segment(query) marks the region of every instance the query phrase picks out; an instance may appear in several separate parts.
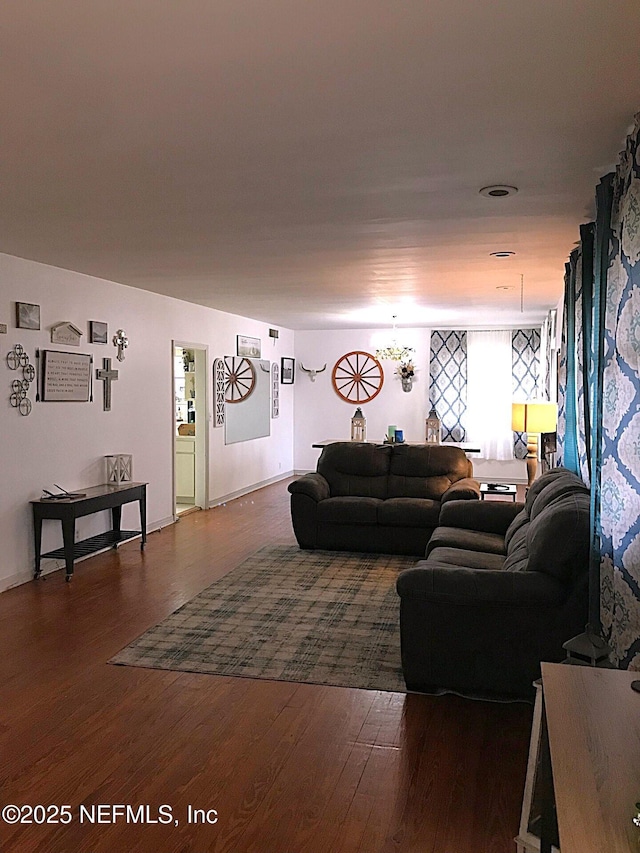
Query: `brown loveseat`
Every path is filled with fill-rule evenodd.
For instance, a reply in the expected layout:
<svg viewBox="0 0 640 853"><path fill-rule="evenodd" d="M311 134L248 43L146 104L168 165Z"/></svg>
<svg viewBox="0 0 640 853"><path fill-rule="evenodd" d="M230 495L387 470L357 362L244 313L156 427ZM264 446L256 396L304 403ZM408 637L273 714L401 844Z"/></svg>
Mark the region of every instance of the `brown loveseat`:
<svg viewBox="0 0 640 853"><path fill-rule="evenodd" d="M487 502L450 502L443 507L439 525L428 544L427 559L400 574L397 582L400 604L402 666L408 689L430 692L444 688L464 693L532 697L534 680L540 676L540 661L562 661L564 641L583 632L587 620L590 525L590 492L578 477L562 467L547 472L530 487L525 503Z"/></svg>
<svg viewBox="0 0 640 853"><path fill-rule="evenodd" d="M373 444L350 442L336 442L324 448L318 462L316 472L307 474L290 484L292 521L296 537L301 548L402 554L424 556L425 548L438 521L442 505L451 500L478 500L479 484L472 478L472 464L460 448L443 445Z"/></svg>

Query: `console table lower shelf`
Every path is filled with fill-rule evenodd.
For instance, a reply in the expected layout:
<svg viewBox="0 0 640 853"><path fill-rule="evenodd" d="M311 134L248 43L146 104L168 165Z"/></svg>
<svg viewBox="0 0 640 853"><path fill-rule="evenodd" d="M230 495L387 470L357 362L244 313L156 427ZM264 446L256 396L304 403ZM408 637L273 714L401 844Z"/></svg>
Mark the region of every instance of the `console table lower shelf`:
<svg viewBox="0 0 640 853"><path fill-rule="evenodd" d="M43 499L31 502L33 511L34 527L35 565L34 578L39 578L41 574L41 558L65 559L66 579L68 582L73 575L75 560L106 549L115 547L136 537L141 537L141 550L144 550L146 539L146 483L130 483L110 484L89 488L82 497L59 500ZM104 533L93 536L79 542L75 542L75 519L107 509L111 509L112 529ZM42 523L43 519L59 520L62 524L63 547L41 554ZM123 504L135 501L139 502L141 530L121 530L121 512Z"/></svg>

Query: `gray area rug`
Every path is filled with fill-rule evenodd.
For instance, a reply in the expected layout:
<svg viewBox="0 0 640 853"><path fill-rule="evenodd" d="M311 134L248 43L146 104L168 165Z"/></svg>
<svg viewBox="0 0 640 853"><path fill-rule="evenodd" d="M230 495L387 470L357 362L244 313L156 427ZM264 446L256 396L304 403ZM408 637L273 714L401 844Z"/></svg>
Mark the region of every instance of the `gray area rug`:
<svg viewBox="0 0 640 853"><path fill-rule="evenodd" d="M406 692L400 664L399 602L394 583L400 571L415 564L414 557L322 551L303 551L291 546L266 546L140 637L111 659L110 663L163 669L391 691Z"/></svg>

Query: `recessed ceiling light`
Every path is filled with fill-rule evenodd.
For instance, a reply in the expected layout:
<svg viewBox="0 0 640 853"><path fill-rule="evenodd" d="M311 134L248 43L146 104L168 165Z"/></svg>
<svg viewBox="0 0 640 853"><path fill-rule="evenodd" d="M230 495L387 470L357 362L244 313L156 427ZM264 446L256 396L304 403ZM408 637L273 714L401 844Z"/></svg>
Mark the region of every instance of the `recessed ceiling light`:
<svg viewBox="0 0 640 853"><path fill-rule="evenodd" d="M485 197L494 198L500 198L516 194L518 192L518 188L506 185L493 185L484 187L478 192Z"/></svg>
<svg viewBox="0 0 640 853"><path fill-rule="evenodd" d="M506 250L491 252L490 255L491 257L504 258L510 257L516 254L514 251Z"/></svg>
<svg viewBox="0 0 640 853"><path fill-rule="evenodd" d="M506 291L514 289L514 286L508 286L504 285L502 286L496 286L496 289Z"/></svg>

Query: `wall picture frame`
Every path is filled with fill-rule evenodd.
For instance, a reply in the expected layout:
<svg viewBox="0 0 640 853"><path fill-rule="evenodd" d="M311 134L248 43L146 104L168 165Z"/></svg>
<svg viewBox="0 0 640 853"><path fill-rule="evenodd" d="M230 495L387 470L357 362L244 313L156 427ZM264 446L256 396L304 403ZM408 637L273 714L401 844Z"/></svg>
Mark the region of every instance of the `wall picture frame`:
<svg viewBox="0 0 640 853"><path fill-rule="evenodd" d="M95 344L102 344L106 345L108 342L108 325L106 322L96 321L89 321L89 342Z"/></svg>
<svg viewBox="0 0 640 853"><path fill-rule="evenodd" d="M237 350L236 354L238 357L253 358L261 358L261 341L259 338L237 335Z"/></svg>
<svg viewBox="0 0 640 853"><path fill-rule="evenodd" d="M293 384L295 376L295 358L283 357L281 359L281 384Z"/></svg>
<svg viewBox="0 0 640 853"><path fill-rule="evenodd" d="M22 302L16 302L16 327L20 329L36 330L40 330L40 306L35 304Z"/></svg>
<svg viewBox="0 0 640 853"><path fill-rule="evenodd" d="M39 361L39 393L37 399L43 402L92 402L92 373L93 357L89 354L49 350L42 349L36 354Z"/></svg>

